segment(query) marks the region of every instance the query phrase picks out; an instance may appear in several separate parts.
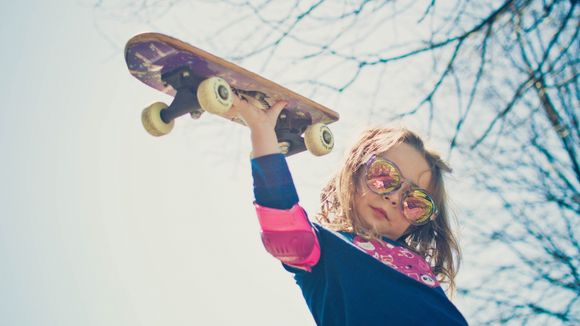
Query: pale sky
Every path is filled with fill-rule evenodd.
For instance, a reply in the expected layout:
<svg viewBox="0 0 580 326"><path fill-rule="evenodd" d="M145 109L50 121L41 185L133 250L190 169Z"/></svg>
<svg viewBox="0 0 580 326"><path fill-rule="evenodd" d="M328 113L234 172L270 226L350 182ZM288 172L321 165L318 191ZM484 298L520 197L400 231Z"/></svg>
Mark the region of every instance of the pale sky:
<svg viewBox="0 0 580 326"><path fill-rule="evenodd" d="M209 11L210 4L183 5L179 10L189 10L199 18L188 22L171 20L164 16L148 24L120 16L103 15L91 7L92 1L0 1L0 58L3 65L0 86L4 107L0 112L1 189L0 198L0 325L314 325L299 289L291 277L262 247L252 201L248 130L208 114L198 121L179 119L172 134L154 139L144 131L140 122L141 109L153 102L170 100L167 96L145 86L128 74L123 55L124 44L133 35L146 31L167 33L210 51L221 49L206 36L216 21L217 10ZM325 157L317 158L305 153L290 158L289 162L303 206L313 215L316 210L319 190L339 163L344 149L368 121L345 96L327 95L314 99L340 112L342 121L332 126L339 149Z"/></svg>

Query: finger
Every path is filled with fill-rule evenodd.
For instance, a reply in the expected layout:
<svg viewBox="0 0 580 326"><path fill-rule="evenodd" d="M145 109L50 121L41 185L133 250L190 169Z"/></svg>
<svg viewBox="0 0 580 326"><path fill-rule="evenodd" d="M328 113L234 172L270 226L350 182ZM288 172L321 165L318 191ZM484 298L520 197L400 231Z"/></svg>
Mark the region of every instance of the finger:
<svg viewBox="0 0 580 326"><path fill-rule="evenodd" d="M252 112L251 108L245 100L235 95L233 101L233 107L232 107L235 111L233 112L237 112L237 115L242 116L245 121L248 117L248 115L252 114Z"/></svg>
<svg viewBox="0 0 580 326"><path fill-rule="evenodd" d="M288 102L286 101L278 101L271 107L268 113L270 115L277 119L280 113L288 104Z"/></svg>
<svg viewBox="0 0 580 326"><path fill-rule="evenodd" d="M240 107L243 103L244 101L239 96L234 94L233 99L233 106Z"/></svg>

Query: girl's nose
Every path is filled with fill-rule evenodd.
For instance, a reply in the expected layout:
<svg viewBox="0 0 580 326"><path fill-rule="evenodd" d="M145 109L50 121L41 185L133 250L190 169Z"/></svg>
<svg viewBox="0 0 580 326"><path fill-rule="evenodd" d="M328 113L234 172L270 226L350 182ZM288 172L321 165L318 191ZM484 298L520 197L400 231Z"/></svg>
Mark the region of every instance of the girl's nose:
<svg viewBox="0 0 580 326"><path fill-rule="evenodd" d="M399 188L392 192L387 195L384 195L383 198L387 200L394 206L398 206L401 202L401 197L402 195L403 197L407 190L410 186L409 184L403 183Z"/></svg>
<svg viewBox="0 0 580 326"><path fill-rule="evenodd" d="M410 184L405 181L399 188L392 192L387 195L384 195L383 198L389 201L394 206L398 206L401 202L401 196L403 196L410 187Z"/></svg>
<svg viewBox="0 0 580 326"><path fill-rule="evenodd" d="M384 196L384 199L390 202L391 205L396 206L397 206L400 201L400 197L401 189L399 189L389 194Z"/></svg>

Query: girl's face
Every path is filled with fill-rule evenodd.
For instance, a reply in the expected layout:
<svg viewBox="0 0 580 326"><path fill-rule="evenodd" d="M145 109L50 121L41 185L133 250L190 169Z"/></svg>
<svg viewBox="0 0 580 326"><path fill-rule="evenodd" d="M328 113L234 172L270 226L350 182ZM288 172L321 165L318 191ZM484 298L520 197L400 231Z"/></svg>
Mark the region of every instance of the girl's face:
<svg viewBox="0 0 580 326"><path fill-rule="evenodd" d="M365 183L365 180L359 180L358 185L358 190L355 195L355 210L365 227L374 229L384 236L392 240L396 240L402 236L410 225L409 221L403 217L401 205L401 195L407 190L409 186L405 184L399 189L388 195L384 196L379 195L369 190ZM395 146L383 153L378 155L395 163L400 169L404 178L408 179L418 186L424 189L429 189L431 178L431 172L428 163L418 151L410 145L403 143Z"/></svg>

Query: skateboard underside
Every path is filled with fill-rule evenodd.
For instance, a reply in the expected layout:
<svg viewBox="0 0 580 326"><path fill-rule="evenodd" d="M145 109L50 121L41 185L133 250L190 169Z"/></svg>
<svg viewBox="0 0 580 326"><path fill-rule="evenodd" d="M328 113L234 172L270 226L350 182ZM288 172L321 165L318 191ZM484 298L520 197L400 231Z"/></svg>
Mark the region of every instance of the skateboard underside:
<svg viewBox="0 0 580 326"><path fill-rule="evenodd" d="M190 88L207 78L216 76L224 79L230 86L233 92L242 97L254 101L257 106L267 109L277 101L284 100L288 102L285 112L292 118L289 123L302 130L297 131L301 134L307 126L317 123L329 124L338 120L337 113L311 100L236 65L190 45L165 35L153 33L145 33L133 37L127 44L125 50L125 59L130 72L133 76L149 86L174 97L176 102L185 92L177 90ZM231 110L221 116L244 125L235 112ZM174 116L190 113L195 119L204 111L194 106L187 112L182 112ZM189 80L193 80L192 84L185 84L181 81L187 76ZM295 148L299 152L305 148Z"/></svg>

